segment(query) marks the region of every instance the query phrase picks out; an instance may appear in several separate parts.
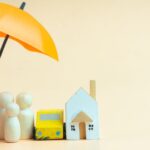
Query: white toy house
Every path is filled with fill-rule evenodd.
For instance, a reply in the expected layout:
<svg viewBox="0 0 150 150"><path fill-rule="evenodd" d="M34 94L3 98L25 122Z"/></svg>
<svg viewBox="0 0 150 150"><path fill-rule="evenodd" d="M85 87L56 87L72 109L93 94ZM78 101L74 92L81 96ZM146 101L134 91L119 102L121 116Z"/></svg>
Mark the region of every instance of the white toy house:
<svg viewBox="0 0 150 150"><path fill-rule="evenodd" d="M66 115L66 138L71 140L88 139L98 139L99 137L99 130L98 111L98 105L95 99L95 81L91 81L90 84L90 95L83 89L82 88L77 91L69 100L66 104L66 109L65 107Z"/></svg>

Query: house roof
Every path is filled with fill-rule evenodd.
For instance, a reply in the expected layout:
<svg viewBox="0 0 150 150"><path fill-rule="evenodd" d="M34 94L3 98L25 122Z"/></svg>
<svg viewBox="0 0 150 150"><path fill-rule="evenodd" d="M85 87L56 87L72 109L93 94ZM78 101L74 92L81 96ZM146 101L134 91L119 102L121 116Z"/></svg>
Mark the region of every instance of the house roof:
<svg viewBox="0 0 150 150"><path fill-rule="evenodd" d="M80 112L72 119L72 123L77 122L92 122L93 120L85 113L81 111L82 112Z"/></svg>
<svg viewBox="0 0 150 150"><path fill-rule="evenodd" d="M80 100L80 104L83 99L87 101L85 102L89 101L93 101L91 102L96 103L98 102L90 95L89 94L89 93L82 88L79 88L74 95L72 95L70 99L66 102L66 104L73 101L77 102L77 98L78 99Z"/></svg>

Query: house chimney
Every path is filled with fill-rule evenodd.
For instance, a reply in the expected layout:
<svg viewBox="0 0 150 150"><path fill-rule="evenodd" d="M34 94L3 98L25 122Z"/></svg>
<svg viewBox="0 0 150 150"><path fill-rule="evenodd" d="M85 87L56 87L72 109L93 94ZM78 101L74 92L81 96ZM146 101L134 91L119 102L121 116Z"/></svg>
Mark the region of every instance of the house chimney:
<svg viewBox="0 0 150 150"><path fill-rule="evenodd" d="M96 98L96 81L94 80L90 80L90 96L92 96L95 100Z"/></svg>

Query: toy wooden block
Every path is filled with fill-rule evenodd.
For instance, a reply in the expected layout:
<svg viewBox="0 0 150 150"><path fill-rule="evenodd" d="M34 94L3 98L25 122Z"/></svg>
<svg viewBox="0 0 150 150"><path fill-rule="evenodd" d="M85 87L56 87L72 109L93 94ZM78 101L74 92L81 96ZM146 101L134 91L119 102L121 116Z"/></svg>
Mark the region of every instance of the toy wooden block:
<svg viewBox="0 0 150 150"><path fill-rule="evenodd" d="M95 99L95 81L91 81L90 84L90 93L92 93L91 97L84 89L80 88L69 100L66 104L65 110L66 112L66 138L71 140L86 139L98 139L99 137L98 112L98 107L97 103Z"/></svg>
<svg viewBox="0 0 150 150"><path fill-rule="evenodd" d="M63 110L54 109L52 110L41 110L37 112L36 122L35 133L35 139L40 140L58 139L63 139Z"/></svg>
<svg viewBox="0 0 150 150"><path fill-rule="evenodd" d="M92 122L93 120L87 115L83 112L79 112L81 113L78 113L74 119L72 121L73 123L78 122L82 122L84 120L86 122Z"/></svg>
<svg viewBox="0 0 150 150"><path fill-rule="evenodd" d="M7 105L6 108L6 115L4 129L4 138L6 142L14 143L15 142L19 141L21 133L20 126L20 124L17 116L19 113L19 107L18 105L14 103L11 103Z"/></svg>
<svg viewBox="0 0 150 150"><path fill-rule="evenodd" d="M91 96L96 99L96 81L94 80L90 80L90 96Z"/></svg>
<svg viewBox="0 0 150 150"><path fill-rule="evenodd" d="M6 114L6 106L9 104L13 103L14 98L12 94L9 92L1 92L0 95L0 140L4 140L4 129Z"/></svg>
<svg viewBox="0 0 150 150"><path fill-rule="evenodd" d="M31 94L23 92L19 94L18 94L16 98L16 102L19 106L20 108L20 112L18 116L19 122L20 122L21 132L21 136L20 138L24 140L27 139L31 139L33 136L34 120L34 114L32 110L30 108L32 104L32 99L33 99Z"/></svg>

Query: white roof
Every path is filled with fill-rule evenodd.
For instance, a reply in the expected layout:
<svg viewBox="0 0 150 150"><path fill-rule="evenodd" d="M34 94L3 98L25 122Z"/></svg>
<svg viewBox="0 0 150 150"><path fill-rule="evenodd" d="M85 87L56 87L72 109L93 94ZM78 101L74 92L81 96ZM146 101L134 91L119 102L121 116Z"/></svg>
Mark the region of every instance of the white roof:
<svg viewBox="0 0 150 150"><path fill-rule="evenodd" d="M96 100L87 93L84 89L80 88L69 100L66 104L66 116L67 120L73 121L71 120L76 117L78 113L82 111L83 112L89 116L89 117L93 119L98 113L97 114L98 108L97 108L98 106Z"/></svg>
<svg viewBox="0 0 150 150"><path fill-rule="evenodd" d="M82 88L78 89L77 92L66 102L69 103L74 101L78 102L77 101L76 99L80 99L80 102L84 102L85 100L88 101L92 101L93 103L97 103L95 99L88 94L90 93L88 93Z"/></svg>

